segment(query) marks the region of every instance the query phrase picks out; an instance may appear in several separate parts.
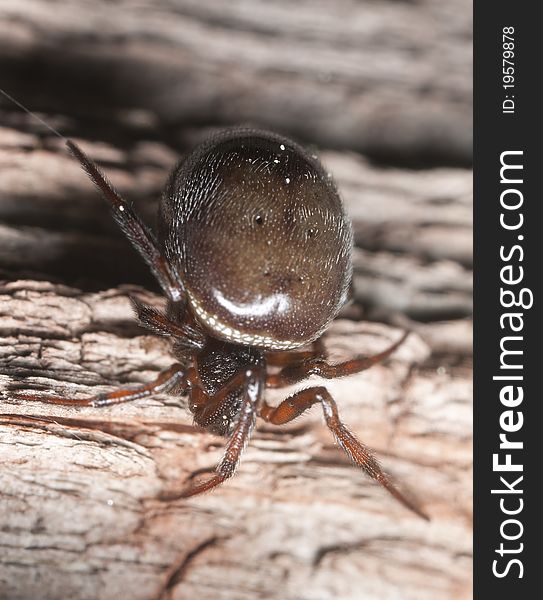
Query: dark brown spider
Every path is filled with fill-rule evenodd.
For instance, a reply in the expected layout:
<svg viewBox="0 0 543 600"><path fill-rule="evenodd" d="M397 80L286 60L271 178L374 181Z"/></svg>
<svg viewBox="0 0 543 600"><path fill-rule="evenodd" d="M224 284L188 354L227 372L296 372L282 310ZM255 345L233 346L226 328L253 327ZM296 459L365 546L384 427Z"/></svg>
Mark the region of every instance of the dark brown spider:
<svg viewBox="0 0 543 600"><path fill-rule="evenodd" d="M173 353L178 361L153 381L136 389L122 389L83 400L24 395L28 399L66 405L104 407L176 389L189 394L189 406L197 425L227 437L225 452L214 476L181 492L183 498L211 490L234 474L243 449L254 428L257 416L275 425L287 423L318 402L322 406L325 422L348 457L407 507L426 519L426 515L394 486L370 452L341 422L335 401L324 386L310 387L294 394L273 408L264 401L264 388L280 388L300 381L313 374L330 379L357 373L387 358L403 341L406 336L376 356L354 359L334 366L327 362L320 337L348 299L352 276L352 230L335 187L319 162L291 140L264 131L236 129L222 132L198 147L174 169L160 203L158 239L150 232L128 202L121 198L97 167L73 141L66 144L110 204L116 222L152 270L169 300L165 314L134 299L133 304L140 323L156 333L173 338ZM267 372L268 364L282 367L275 375ZM312 350L299 350L312 342Z"/></svg>

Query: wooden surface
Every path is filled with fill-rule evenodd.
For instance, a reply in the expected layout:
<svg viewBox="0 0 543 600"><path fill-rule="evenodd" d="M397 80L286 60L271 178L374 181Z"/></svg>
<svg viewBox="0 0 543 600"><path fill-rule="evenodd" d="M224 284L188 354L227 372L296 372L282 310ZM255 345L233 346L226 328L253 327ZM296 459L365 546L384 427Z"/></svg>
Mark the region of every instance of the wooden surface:
<svg viewBox="0 0 543 600"><path fill-rule="evenodd" d="M336 180L355 227L355 301L332 326L324 341L336 360L381 350L407 326L415 332L390 360L359 375L328 383L347 425L378 453L384 467L415 495L432 518L430 524L416 518L355 469L333 443L317 407L288 426L277 428L260 423L236 477L212 494L183 501L161 502L160 493L179 488L196 471L215 467L224 440L193 428L184 397L163 396L109 409L73 409L14 399L18 389L82 396L148 380L171 362L167 341L148 335L135 325L127 297L132 292L159 306L156 284L111 221L106 206L56 137L0 99L0 436L4 466L0 472L0 599L138 599L301 600L462 599L471 597L471 316L472 262L471 234L470 7L462 0L449 3L380 1L370 2L308 3L222 2L88 3L79 0L14 2L0 4L0 68L2 83L65 134L74 137L104 168L112 180L152 225L160 191L174 162L212 127L242 121L275 128L312 144ZM273 391L268 400L279 403L286 392Z"/></svg>
<svg viewBox="0 0 543 600"><path fill-rule="evenodd" d="M109 409L75 409L10 399L15 389L38 389L83 397L121 384L148 381L171 361L165 342L135 330L125 289L89 294L52 284L20 281L2 287L2 350L5 391L1 419L4 469L2 475L2 588L5 598L117 598L130 590L130 598L364 598L468 598L470 562L470 369L465 367L422 368L429 354L428 346L414 335L388 363L362 374L327 384L338 401L343 419L379 454L385 467L416 495L433 520L428 524L410 513L350 465L348 459L337 450L317 408L285 428L261 427L246 451L238 475L215 493L185 501L161 502L156 498L162 491L179 489L194 471L215 466L223 439L192 429L184 399L163 396ZM351 356L354 349L367 354L382 348L401 333L382 325L338 320L325 340L336 360ZM271 402L282 400L286 391L267 394Z"/></svg>
<svg viewBox="0 0 543 600"><path fill-rule="evenodd" d="M146 127L150 110L152 125L161 125L166 135L174 139L187 135L187 126L196 123L227 123L254 122L326 146L357 149L387 160L392 156L401 162L470 164L472 153L471 98L471 0L453 0L448 2L381 0L362 2L351 0L292 2L288 0L181 0L138 1L78 0L3 0L0 9L0 68L3 83L38 108L78 117L94 117L94 131L107 136L113 126L118 130L121 119L128 128Z"/></svg>

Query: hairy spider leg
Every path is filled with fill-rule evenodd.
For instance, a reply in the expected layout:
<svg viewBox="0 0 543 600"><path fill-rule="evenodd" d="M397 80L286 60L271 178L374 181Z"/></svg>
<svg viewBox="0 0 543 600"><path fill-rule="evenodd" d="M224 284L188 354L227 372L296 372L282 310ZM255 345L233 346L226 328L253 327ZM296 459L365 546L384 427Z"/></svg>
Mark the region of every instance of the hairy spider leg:
<svg viewBox="0 0 543 600"><path fill-rule="evenodd" d="M201 483L192 486L174 495L165 495L163 499L185 498L200 494L211 490L229 478L233 476L240 460L242 452L250 438L255 425L257 414L260 406L264 384L264 369L250 368L243 372L242 402L238 419L226 445L223 457L216 469L216 475ZM230 388L230 382L225 385Z"/></svg>
<svg viewBox="0 0 543 600"><path fill-rule="evenodd" d="M312 359L323 358L327 355L323 340L323 335L312 343L312 350L307 350L273 351L266 354L267 363L272 366L281 366L297 364Z"/></svg>
<svg viewBox="0 0 543 600"><path fill-rule="evenodd" d="M71 153L80 163L90 178L111 206L113 217L123 232L151 269L168 298L174 301L179 301L185 298L184 288L171 271L167 261L159 250L154 235L141 220L134 210L132 204L121 197L95 163L71 140L67 140L66 144Z"/></svg>
<svg viewBox="0 0 543 600"><path fill-rule="evenodd" d="M181 302L182 317L176 314L166 314L142 302L134 296L129 296L133 308L136 314L139 324L157 334L169 337L173 337L177 344L177 348L182 348L186 351L197 351L203 348L205 343L205 337L203 333L191 325L187 318L188 314L184 312L184 308Z"/></svg>
<svg viewBox="0 0 543 600"><path fill-rule="evenodd" d="M266 386L272 388L278 388L287 386L301 381L312 375L316 375L329 379L351 375L365 370L389 357L405 340L410 333L406 331L399 340L383 351L377 354L367 357L359 357L334 365L328 363L325 359L318 357L313 358L284 367L279 373L267 376Z"/></svg>
<svg viewBox="0 0 543 600"><path fill-rule="evenodd" d="M259 416L270 423L277 425L285 424L299 416L316 403L321 403L326 424L343 450L349 457L354 464L364 470L370 477L378 482L397 500L424 520L429 520L428 516L412 501L402 494L383 471L370 449L358 440L347 428L340 419L336 403L325 387L312 387L294 394L275 407L271 407L264 403L260 410Z"/></svg>
<svg viewBox="0 0 543 600"><path fill-rule="evenodd" d="M223 387L217 391L214 395L207 394L202 386L191 389L190 406L195 413L195 422L200 426L204 428L208 427L215 419L227 403L231 401L230 397L232 393L244 387L247 381L247 375L245 371L239 371L225 383Z"/></svg>
<svg viewBox="0 0 543 600"><path fill-rule="evenodd" d="M16 393L15 397L22 400L43 402L57 405L74 406L106 407L122 403L130 402L141 398L145 398L153 395L159 393L167 392L178 386L184 388L190 384L191 374L191 369L187 370L183 365L176 363L167 369L161 372L154 381L132 389L123 388L110 392L96 395L86 398L79 399L58 397L50 397L34 394L22 394Z"/></svg>

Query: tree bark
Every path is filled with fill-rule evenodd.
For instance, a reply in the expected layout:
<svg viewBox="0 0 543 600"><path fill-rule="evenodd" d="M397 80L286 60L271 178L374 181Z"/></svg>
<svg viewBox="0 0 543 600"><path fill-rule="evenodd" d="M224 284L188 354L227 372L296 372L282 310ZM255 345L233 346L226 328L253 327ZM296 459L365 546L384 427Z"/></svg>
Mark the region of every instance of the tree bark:
<svg viewBox="0 0 543 600"><path fill-rule="evenodd" d="M353 222L355 234L354 299L324 337L333 361L381 351L407 327L414 332L389 360L361 374L327 383L349 428L376 451L384 467L431 515L429 524L410 513L348 462L327 430L318 406L284 428L259 423L236 476L211 494L186 500L160 501L163 492L179 490L196 473L215 468L225 441L193 426L184 397L164 394L107 409L62 407L46 403L48 394L80 397L149 381L173 361L167 341L147 334L135 324L128 297L132 293L159 307L162 301L155 282L110 218L107 207L58 138L0 98L0 431L4 465L0 472L0 598L174 600L178 599L271 600L461 599L471 597L471 300L472 280L470 134L470 9L464 0L437 5L429 0L417 2L332 3L236 2L158 2L149 7L129 0L88 4L80 0L16 2L6 1L0 8L0 70L3 84L63 134L75 138L151 225L168 172L183 153L217 125L248 122L292 134L313 145L335 179ZM43 395L44 402L21 401L16 393L33 390ZM269 403L279 403L291 390L267 391Z"/></svg>

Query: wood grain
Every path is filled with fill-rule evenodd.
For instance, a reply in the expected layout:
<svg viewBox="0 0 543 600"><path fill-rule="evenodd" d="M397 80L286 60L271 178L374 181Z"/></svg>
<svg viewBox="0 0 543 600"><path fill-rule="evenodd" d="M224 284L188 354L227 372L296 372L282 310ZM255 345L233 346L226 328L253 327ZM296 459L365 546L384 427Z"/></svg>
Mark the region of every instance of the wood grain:
<svg viewBox="0 0 543 600"><path fill-rule="evenodd" d="M3 463L0 473L0 598L17 599L254 600L463 600L471 597L472 377L471 3L467 1L393 0L320 2L188 0L96 0L4 0L0 6L0 84L63 133L82 145L153 227L159 195L174 163L215 128L235 123L271 128L300 139L319 155L337 183L355 228L354 299L327 333L325 343L335 361L381 350L407 327L414 332L390 360L357 376L327 383L348 426L376 451L386 469L420 500L432 520L428 524L411 514L349 464L327 431L318 408L281 429L260 423L236 477L214 493L184 501L160 501L161 492L178 489L194 474L215 467L224 441L193 427L184 397L163 395L108 409L74 409L16 399L18 390L81 396L149 380L172 361L167 341L148 335L135 324L127 296L132 293L160 306L156 283L111 220L106 206L58 138L0 97L0 435ZM278 403L287 391L268 393L269 402Z"/></svg>
<svg viewBox="0 0 543 600"><path fill-rule="evenodd" d="M53 284L19 281L2 287L2 381L5 388L0 418L3 459L0 529L2 538L2 595L11 598L116 598L129 592L132 598L188 598L196 594L211 598L392 598L402 588L402 598L468 597L470 560L471 446L470 370L464 367L424 368L430 349L414 334L389 362L356 376L328 383L350 428L377 451L386 469L414 494L432 517L430 524L416 518L356 470L337 449L317 409L284 428L261 425L244 456L238 475L214 493L185 501L159 502L160 492L178 489L196 470L214 468L223 440L193 428L183 398L164 396L107 409L74 409L16 400L16 392L30 389L79 397L148 380L171 361L166 342L134 329L126 290L114 289L90 295ZM339 320L326 336L326 345L337 361L359 352L372 354L394 340L401 332L382 325ZM269 401L278 403L289 390L268 392ZM147 300L161 301L140 290Z"/></svg>
<svg viewBox="0 0 543 600"><path fill-rule="evenodd" d="M170 138L186 135L187 123L259 124L328 147L356 149L379 158L422 164L437 163L470 164L472 155L471 98L471 54L472 6L470 0L454 0L449 2L381 0L370 2L342 0L331 3L252 0L158 1L151 4L135 0L109 1L61 0L52 11L50 0L5 0L0 7L0 68L3 84L38 109L91 121L89 131L107 136L123 122L142 127L159 123Z"/></svg>

